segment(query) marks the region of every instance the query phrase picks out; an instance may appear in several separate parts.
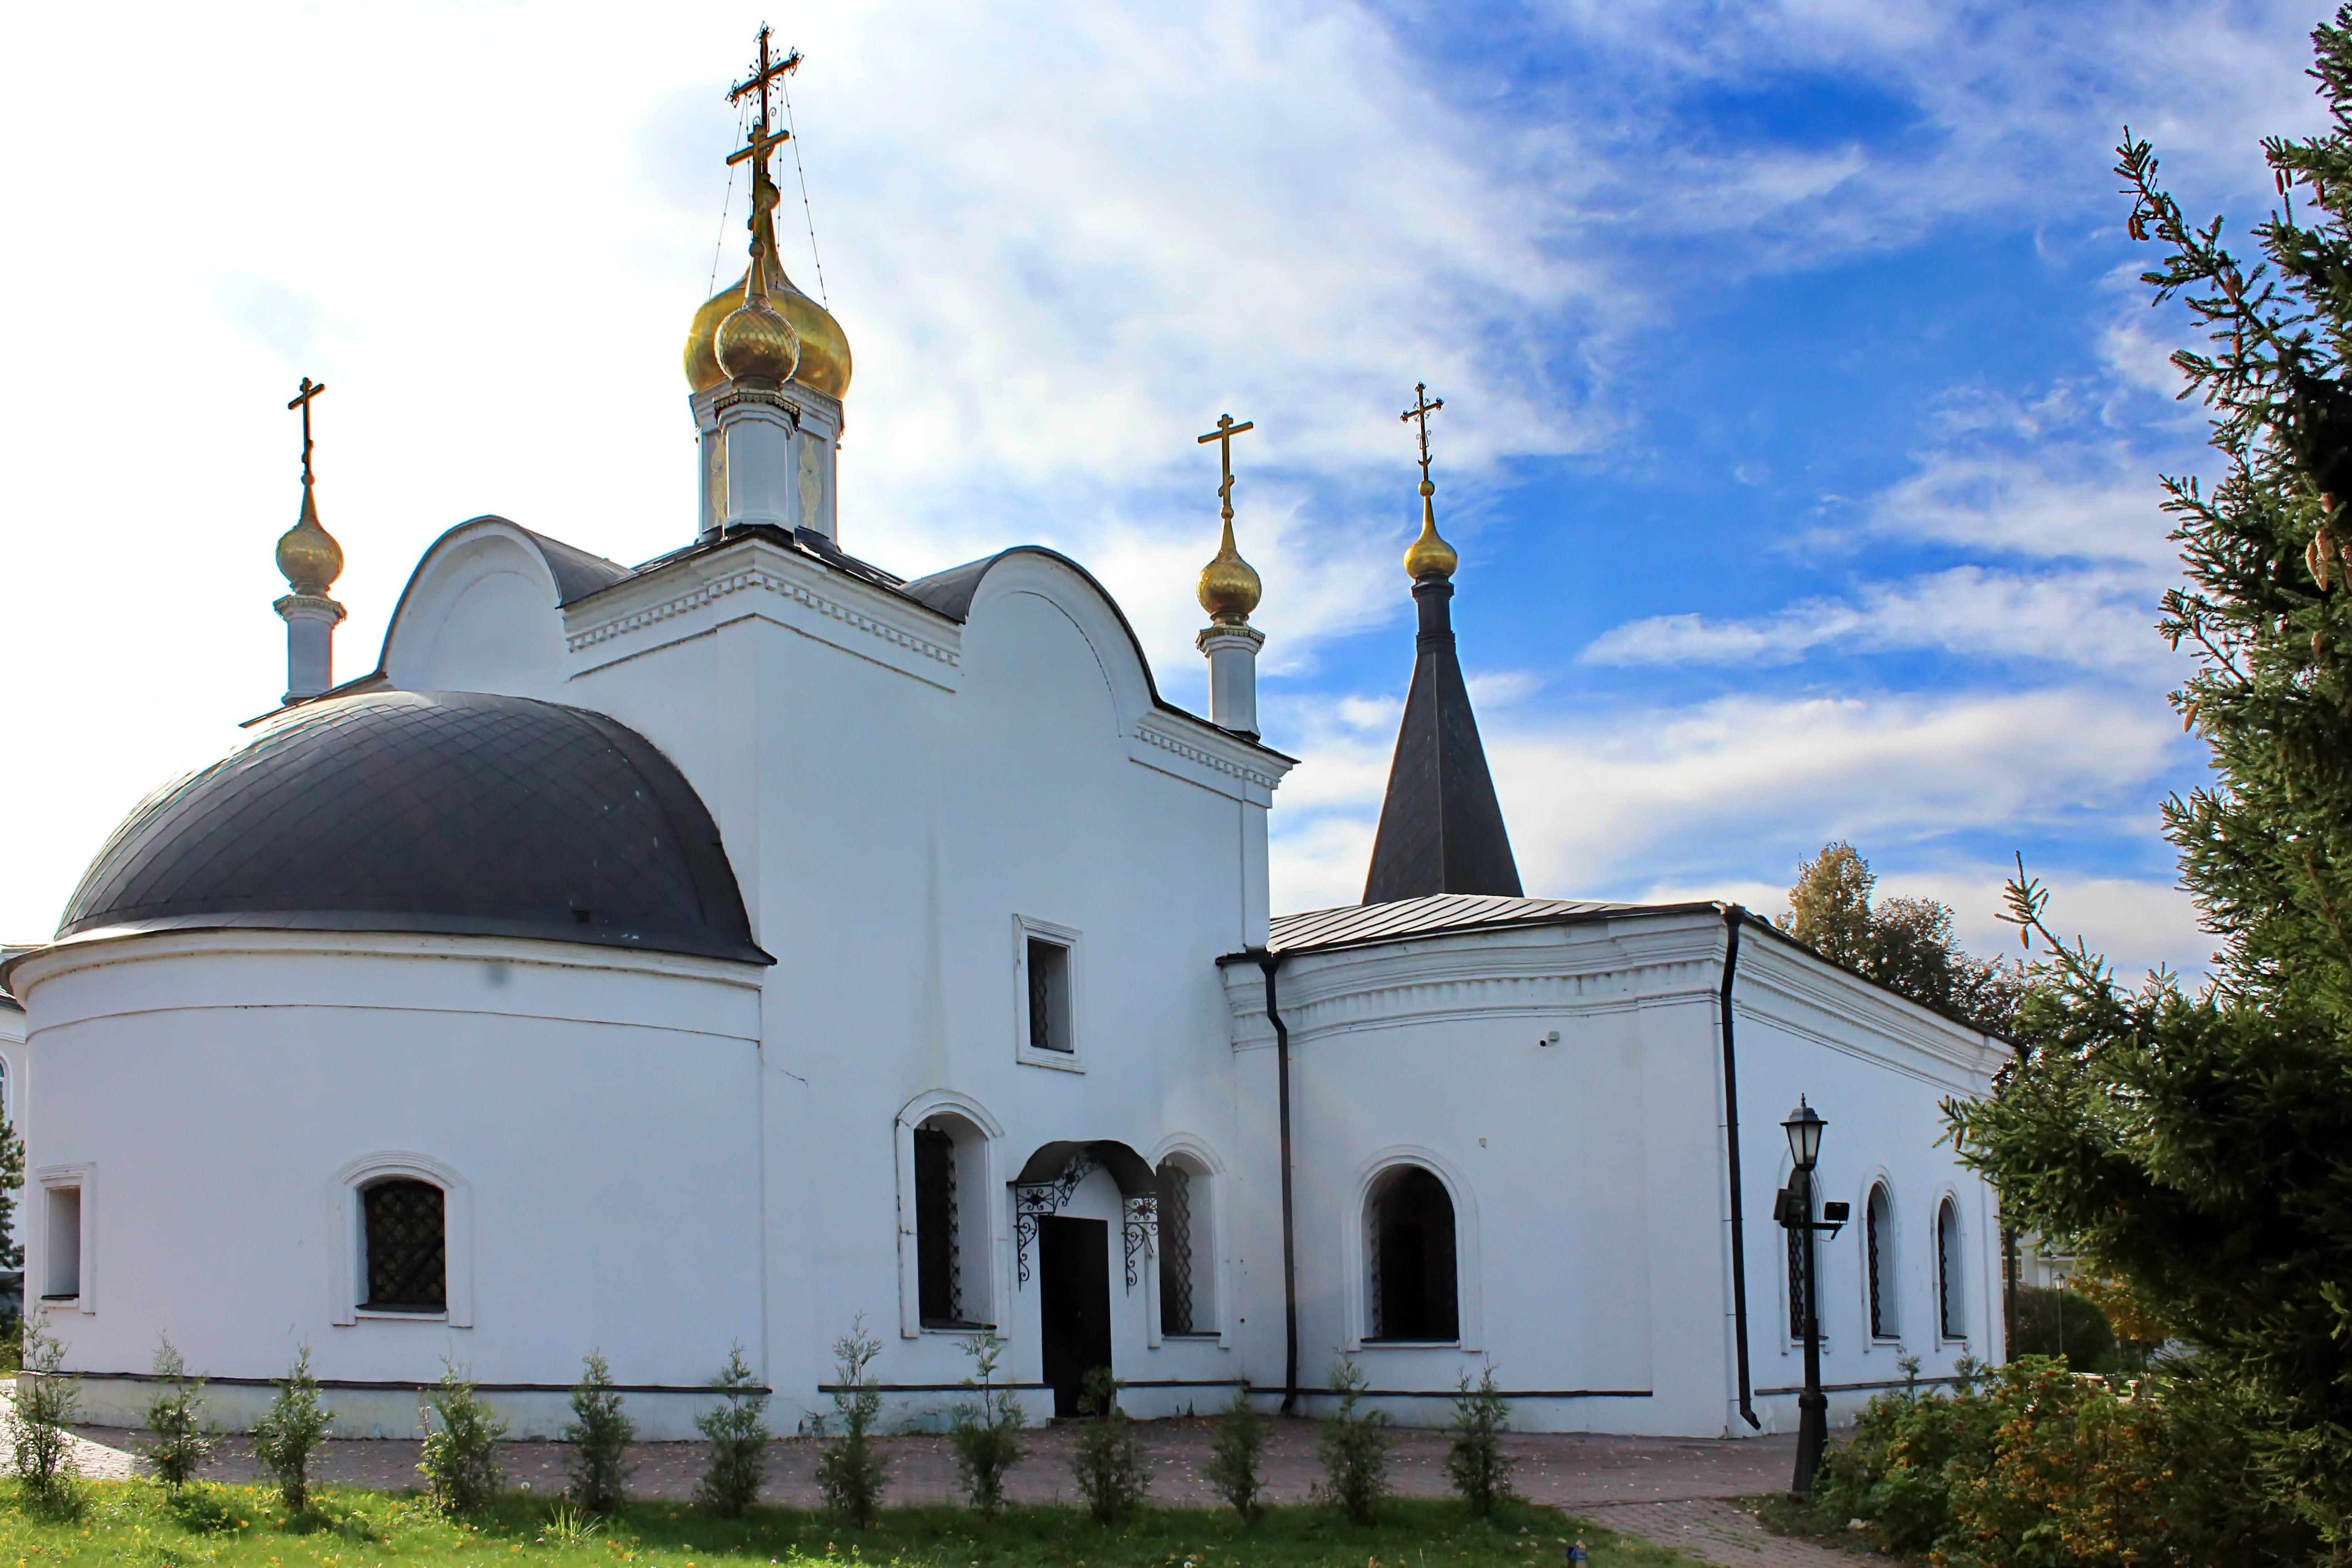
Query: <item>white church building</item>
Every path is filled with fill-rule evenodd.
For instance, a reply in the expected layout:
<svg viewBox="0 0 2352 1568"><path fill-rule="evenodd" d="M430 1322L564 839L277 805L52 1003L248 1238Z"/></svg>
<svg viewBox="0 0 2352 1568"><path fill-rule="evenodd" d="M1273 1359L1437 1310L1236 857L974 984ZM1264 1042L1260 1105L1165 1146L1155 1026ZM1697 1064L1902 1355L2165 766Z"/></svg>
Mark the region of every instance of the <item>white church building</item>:
<svg viewBox="0 0 2352 1568"><path fill-rule="evenodd" d="M1213 698L1205 718L1166 702L1122 610L1078 562L1027 545L914 581L858 558L835 498L852 361L843 331L776 263L766 174L758 174L748 276L700 307L685 353L699 447L698 520L672 552L631 567L497 517L453 527L417 563L371 672L334 685L328 671L341 554L311 501L283 541L290 691L230 755L151 795L98 852L51 940L1 964L7 1109L28 1136L26 1309L59 1337L94 1419L131 1420L164 1333L239 1425L305 1345L345 1432L404 1434L448 1357L526 1432L553 1431L586 1352L603 1350L647 1436L682 1437L735 1342L773 1391L776 1426L829 1405L834 1342L863 1315L894 1422L935 1420L969 1371L966 1337L992 1326L1035 1419L1066 1411L1087 1368L1110 1365L1139 1416L1213 1409L1240 1384L1311 1413L1335 1357L1350 1354L1400 1422L1442 1423L1459 1378L1494 1367L1520 1428L1717 1436L1794 1428L1801 1362L1786 1236L1769 1219L1790 1161L1780 1122L1803 1094L1829 1118L1820 1184L1858 1217L1822 1247L1822 1323L1833 1417L1905 1375L2003 1355L1994 1198L1941 1140L1940 1101L1987 1093L2005 1046L1827 963L1733 904L1649 906L1524 897L1454 649L1454 553L1438 536L1424 467L1423 533L1406 556L1419 621L1409 697L1363 904L1283 916L1268 909L1268 818L1292 760L1261 740L1255 684L1259 585L1226 529L1200 587Z"/></svg>

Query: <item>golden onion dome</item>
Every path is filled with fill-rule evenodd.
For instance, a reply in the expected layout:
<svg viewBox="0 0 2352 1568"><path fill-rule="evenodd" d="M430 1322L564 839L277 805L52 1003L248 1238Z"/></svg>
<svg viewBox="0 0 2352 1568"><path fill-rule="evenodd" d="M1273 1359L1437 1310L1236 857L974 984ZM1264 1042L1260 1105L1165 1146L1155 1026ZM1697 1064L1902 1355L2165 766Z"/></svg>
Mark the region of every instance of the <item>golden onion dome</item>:
<svg viewBox="0 0 2352 1568"><path fill-rule="evenodd" d="M1261 600L1263 584L1258 574L1240 556L1235 546L1231 521L1226 519L1219 552L1201 572L1197 591L1198 600L1216 625L1243 626Z"/></svg>
<svg viewBox="0 0 2352 1568"><path fill-rule="evenodd" d="M844 397L851 378L852 363L849 345L838 322L824 307L796 289L771 252L761 264L769 301L793 331L799 342L799 359L792 378L801 384L837 399ZM705 302L695 314L684 352L684 368L691 391L700 394L729 380L715 350L719 327L745 300L748 273Z"/></svg>
<svg viewBox="0 0 2352 1568"><path fill-rule="evenodd" d="M736 310L721 320L714 338L714 358L730 378L779 386L792 379L801 358L802 342L791 324L764 294L753 290Z"/></svg>
<svg viewBox="0 0 2352 1568"><path fill-rule="evenodd" d="M319 521L310 487L306 483L301 512L297 524L279 538L276 546L277 566L298 595L323 596L343 569L344 560L340 545Z"/></svg>
<svg viewBox="0 0 2352 1568"><path fill-rule="evenodd" d="M1424 516L1421 533L1403 554L1403 564L1409 577L1417 582L1428 577L1451 578L1458 565L1458 553L1437 533L1433 515L1433 483L1424 479L1420 487L1424 505Z"/></svg>

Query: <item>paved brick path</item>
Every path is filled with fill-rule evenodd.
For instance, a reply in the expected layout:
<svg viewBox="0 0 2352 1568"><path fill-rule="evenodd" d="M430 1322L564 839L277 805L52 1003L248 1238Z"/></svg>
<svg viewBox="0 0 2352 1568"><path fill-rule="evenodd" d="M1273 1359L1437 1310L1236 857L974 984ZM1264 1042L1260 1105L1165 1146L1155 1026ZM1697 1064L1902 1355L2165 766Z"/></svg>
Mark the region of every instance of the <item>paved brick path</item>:
<svg viewBox="0 0 2352 1568"><path fill-rule="evenodd" d="M1785 1488L1793 1454L1790 1437L1722 1441L1514 1433L1504 1440L1517 1461L1513 1481L1531 1500L1561 1507L1615 1530L1681 1548L1705 1562L1754 1568L1853 1568L1855 1557L1825 1547L1777 1538L1726 1500ZM1165 1503L1209 1505L1216 1500L1199 1474L1214 1428L1205 1420L1167 1420L1139 1425L1154 1464L1153 1500ZM418 1441L333 1440L321 1445L320 1480L391 1490L415 1484ZM951 1451L944 1436L906 1436L883 1440L892 1463L890 1503L957 1501ZM1067 1463L1073 1431L1057 1426L1027 1433L1028 1457L1008 1479L1008 1494L1017 1502L1074 1501ZM1305 1501L1320 1473L1312 1421L1276 1420L1265 1465L1272 1501ZM704 1458L699 1443L651 1443L633 1447L632 1493L680 1500L690 1495ZM1402 1430L1392 1454L1392 1478L1401 1494L1424 1497L1445 1494L1444 1433ZM816 1450L804 1441L781 1441L773 1447L763 1500L805 1509L820 1502L812 1477ZM561 1443L532 1441L507 1445L500 1457L508 1484L551 1495L563 1489L568 1448ZM84 1474L110 1477L129 1474L131 1434L117 1428L82 1428ZM225 1438L212 1478L238 1483L260 1479L247 1437Z"/></svg>
<svg viewBox="0 0 2352 1568"><path fill-rule="evenodd" d="M1616 1503L1581 1509L1581 1516L1614 1531L1675 1547L1700 1560L1731 1568L1855 1568L1860 1559L1854 1554L1811 1542L1772 1535L1753 1515L1727 1499L1694 1499L1672 1501Z"/></svg>

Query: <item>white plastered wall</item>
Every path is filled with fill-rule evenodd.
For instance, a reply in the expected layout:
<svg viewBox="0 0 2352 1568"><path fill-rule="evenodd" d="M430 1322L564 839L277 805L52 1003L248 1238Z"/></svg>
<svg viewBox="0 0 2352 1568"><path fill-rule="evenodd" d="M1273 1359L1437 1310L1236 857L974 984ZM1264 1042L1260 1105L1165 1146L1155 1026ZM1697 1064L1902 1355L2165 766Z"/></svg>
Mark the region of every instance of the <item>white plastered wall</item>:
<svg viewBox="0 0 2352 1568"><path fill-rule="evenodd" d="M1737 1409L1718 1007L1724 924L1703 912L1421 940L1288 959L1280 973L1281 1009L1290 1028L1303 1385L1319 1388L1336 1352L1352 1352L1401 1422L1440 1422L1456 1377L1493 1364L1524 1428L1742 1436ZM1759 1392L1792 1383L1771 1195L1786 1167L1780 1120L1802 1091L1832 1121L1822 1166L1827 1195L1844 1196L1875 1171L1909 1191L1953 1191L1970 1221L1970 1310L1981 1330L1963 1347L1916 1334L1927 1313L1918 1241L1905 1247L1905 1343L1869 1345L1853 1289L1857 1227L1823 1246L1829 1382L1836 1415L1858 1406L1902 1353L1920 1353L1937 1376L1960 1353L1998 1358L1998 1256L1990 1192L1940 1145L1942 1098L1986 1092L2000 1047L1751 930L1735 990L1751 1373ZM1463 1342L1448 1347L1364 1345L1363 1189L1371 1172L1402 1159L1425 1164L1469 1203L1456 1202ZM1256 1102L1246 1250L1254 1257L1252 1368L1281 1367L1278 1167L1272 1157L1273 1041L1255 966L1228 968L1244 1090ZM1793 1426L1794 1395L1757 1394L1766 1430Z"/></svg>
<svg viewBox="0 0 2352 1568"><path fill-rule="evenodd" d="M473 939L246 932L160 935L54 949L19 968L47 1112L30 1138L33 1168L81 1171L96 1184L84 1272L103 1281L94 1303L37 1310L67 1344L67 1366L89 1374L84 1405L97 1421L127 1421L152 1390L105 1374L146 1373L163 1332L211 1382L213 1413L242 1426L305 1343L346 1433L408 1435L416 1427L415 1394L336 1387L346 1383L431 1383L448 1356L499 1392L520 1433L553 1431L586 1351L604 1349L647 1436L685 1436L731 1340L757 1343L762 1328L757 1100L760 998L751 966L547 943ZM442 1319L388 1320L353 1313L352 1174L383 1169L450 1182L451 1310Z"/></svg>

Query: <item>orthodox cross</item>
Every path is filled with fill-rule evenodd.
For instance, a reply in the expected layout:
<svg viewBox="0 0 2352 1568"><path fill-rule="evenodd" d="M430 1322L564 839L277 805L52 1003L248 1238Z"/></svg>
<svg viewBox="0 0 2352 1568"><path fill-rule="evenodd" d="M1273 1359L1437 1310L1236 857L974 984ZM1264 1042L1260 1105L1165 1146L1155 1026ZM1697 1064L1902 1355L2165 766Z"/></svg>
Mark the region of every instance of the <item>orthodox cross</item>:
<svg viewBox="0 0 2352 1568"><path fill-rule="evenodd" d="M1428 483L1431 462L1427 421L1428 416L1444 406L1443 398L1429 399L1425 384L1416 383L1416 405L1402 413L1401 422L1419 424L1420 465L1423 468L1424 484Z"/></svg>
<svg viewBox="0 0 2352 1568"><path fill-rule="evenodd" d="M303 482L307 488L312 483L311 458L313 446L310 417L310 402L326 389L323 384L315 384L306 374L301 380L297 396L286 405L290 410L300 408L302 419L302 446Z"/></svg>
<svg viewBox="0 0 2352 1568"><path fill-rule="evenodd" d="M771 47L772 29L763 23L757 35L759 54L752 73L744 80L730 88L728 96L730 103L736 103L755 91L760 96L754 139L765 137L772 120L769 92L777 80L794 70L803 57L795 48L781 60L772 58Z"/></svg>
<svg viewBox="0 0 2352 1568"><path fill-rule="evenodd" d="M1234 480L1230 461L1231 437L1254 428L1254 420L1236 424L1229 414L1221 414L1215 430L1197 437L1197 444L1220 443L1222 481L1219 490L1222 518L1229 524L1234 515L1231 501L1231 493Z"/></svg>

